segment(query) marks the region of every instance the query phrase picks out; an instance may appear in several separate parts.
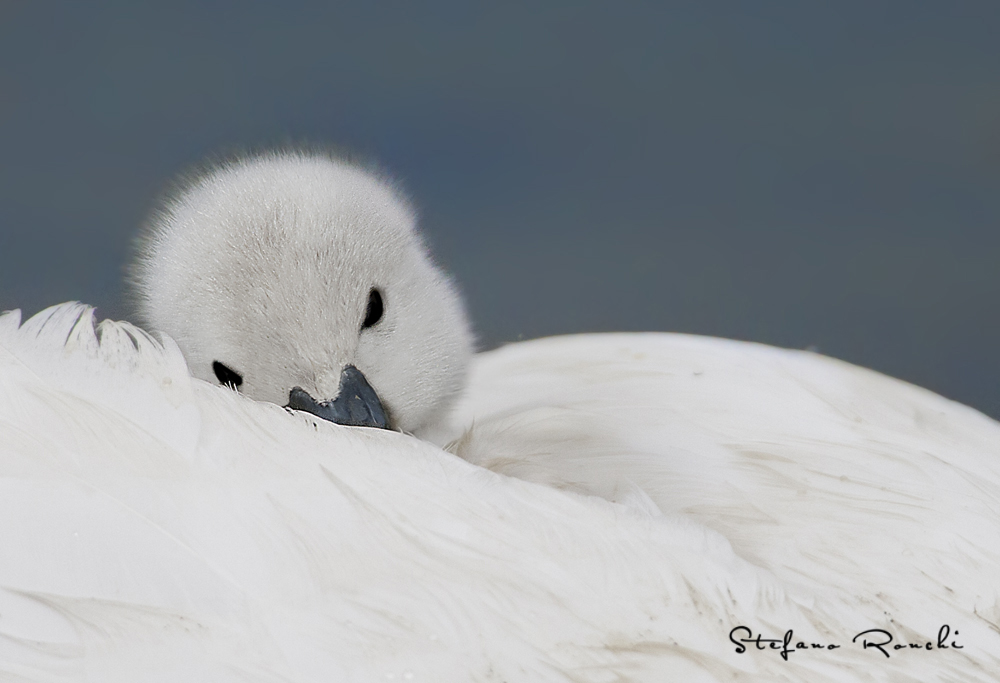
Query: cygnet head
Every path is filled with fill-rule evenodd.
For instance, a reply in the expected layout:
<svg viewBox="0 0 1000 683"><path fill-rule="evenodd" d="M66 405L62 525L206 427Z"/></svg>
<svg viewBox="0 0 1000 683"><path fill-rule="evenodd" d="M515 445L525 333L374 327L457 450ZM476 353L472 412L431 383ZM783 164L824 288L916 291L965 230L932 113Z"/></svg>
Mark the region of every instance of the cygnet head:
<svg viewBox="0 0 1000 683"><path fill-rule="evenodd" d="M394 428L421 436L439 426L463 384L472 349L472 336L461 301L453 285L432 262L415 228L415 215L406 201L385 178L330 156L299 152L279 152L242 159L216 168L194 180L154 216L145 233L132 274L145 324L175 339L195 377L235 387L250 398L309 411L338 423Z"/></svg>

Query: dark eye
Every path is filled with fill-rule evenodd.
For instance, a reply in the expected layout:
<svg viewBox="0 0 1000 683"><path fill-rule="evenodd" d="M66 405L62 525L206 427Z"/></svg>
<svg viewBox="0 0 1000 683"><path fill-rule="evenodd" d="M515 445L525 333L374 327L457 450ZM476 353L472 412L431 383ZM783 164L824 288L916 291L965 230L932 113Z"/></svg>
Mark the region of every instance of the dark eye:
<svg viewBox="0 0 1000 683"><path fill-rule="evenodd" d="M235 390L242 384L243 380L241 375L225 365L218 361L214 361L212 366L214 373L221 384L228 386Z"/></svg>
<svg viewBox="0 0 1000 683"><path fill-rule="evenodd" d="M366 315L362 325L362 329L370 328L379 322L383 315L384 309L382 297L379 291L373 288L370 293L368 301Z"/></svg>

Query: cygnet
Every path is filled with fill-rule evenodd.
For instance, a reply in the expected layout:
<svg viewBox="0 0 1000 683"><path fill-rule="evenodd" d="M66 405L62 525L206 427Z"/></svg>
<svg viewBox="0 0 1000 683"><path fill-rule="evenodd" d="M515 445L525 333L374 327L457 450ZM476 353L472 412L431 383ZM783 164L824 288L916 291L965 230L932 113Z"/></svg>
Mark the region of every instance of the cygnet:
<svg viewBox="0 0 1000 683"><path fill-rule="evenodd" d="M390 428L424 437L439 429L462 386L474 346L469 324L456 288L432 261L416 227L415 211L387 177L325 154L306 152L276 152L234 160L192 178L156 213L143 234L132 274L142 319L149 329L171 336L180 347L194 376L234 388L251 398L305 410L338 423Z"/></svg>

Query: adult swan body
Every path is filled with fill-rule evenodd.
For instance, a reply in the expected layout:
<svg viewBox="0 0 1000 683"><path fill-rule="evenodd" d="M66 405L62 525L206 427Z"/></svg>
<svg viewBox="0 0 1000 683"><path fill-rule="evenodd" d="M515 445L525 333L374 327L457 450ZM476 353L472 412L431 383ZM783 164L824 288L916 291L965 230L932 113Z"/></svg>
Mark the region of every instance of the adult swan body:
<svg viewBox="0 0 1000 683"><path fill-rule="evenodd" d="M79 304L59 305L22 322L17 311L0 316L0 676L33 681L371 681L781 681L928 680L993 681L1000 665L1000 427L978 412L897 380L814 354L736 342L669 334L587 335L525 342L469 358L469 337L457 299L412 236L411 218L387 184L368 174L321 157L279 155L244 162L196 184L156 224L169 230L200 195L207 203L186 215L204 231L237 213L237 238L194 239L197 269L176 252L156 252L171 235L153 230L145 267L164 267L159 278L195 273L175 294L189 297L172 322L164 305L146 312L161 341L126 323L94 323L93 310ZM260 182L261 173L351 178L356 191L302 205L301 183ZM333 226L341 248L283 260L281 246L300 247L288 225L306 225L311 239ZM256 217L279 231L244 240ZM363 218L377 242L350 228ZM241 263L237 277L212 267ZM344 427L333 421L395 428Z"/></svg>

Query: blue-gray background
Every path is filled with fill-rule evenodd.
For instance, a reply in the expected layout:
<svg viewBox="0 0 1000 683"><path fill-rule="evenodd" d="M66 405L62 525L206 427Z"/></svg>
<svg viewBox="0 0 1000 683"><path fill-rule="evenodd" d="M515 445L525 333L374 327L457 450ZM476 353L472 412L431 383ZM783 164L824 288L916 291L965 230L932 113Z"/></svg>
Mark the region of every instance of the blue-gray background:
<svg viewBox="0 0 1000 683"><path fill-rule="evenodd" d="M713 2L681 3L356 3L62 3L0 3L0 308L20 307L28 313L64 300L83 299L113 318L130 316L121 278L135 230L170 178L209 154L276 143L330 143L380 161L400 178L421 210L423 227L440 261L461 283L484 347L524 337L593 330L669 330L732 337L819 351L896 375L1000 417L1000 2Z"/></svg>

